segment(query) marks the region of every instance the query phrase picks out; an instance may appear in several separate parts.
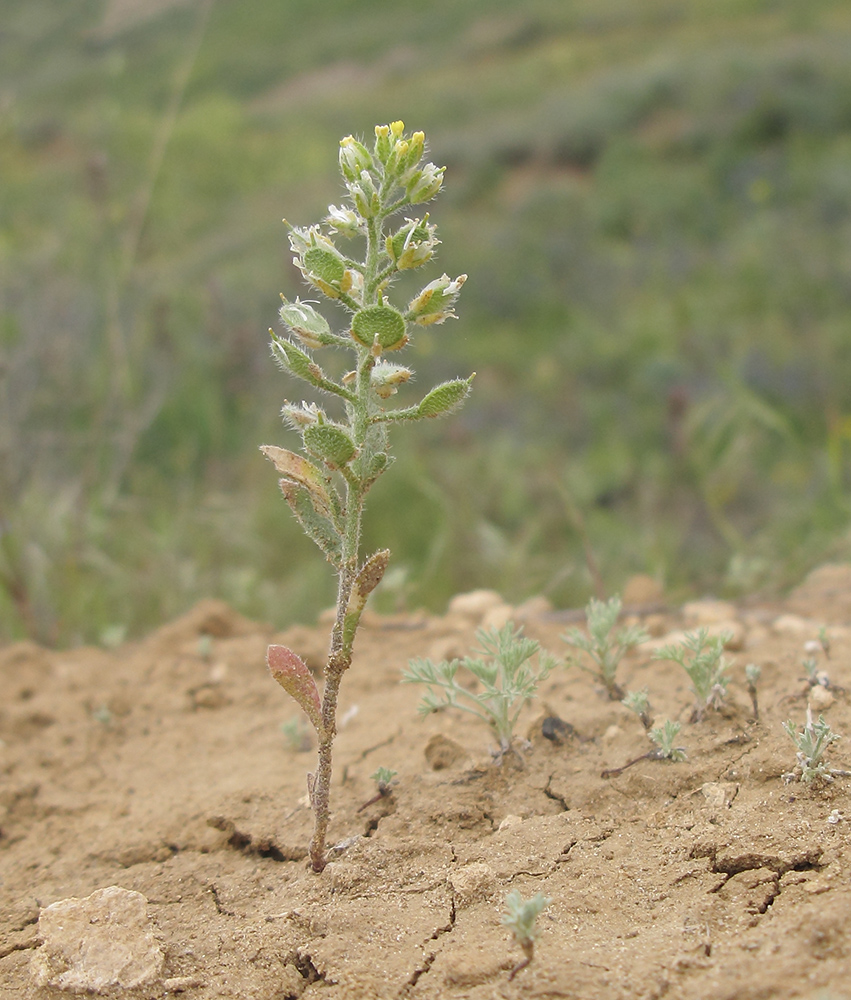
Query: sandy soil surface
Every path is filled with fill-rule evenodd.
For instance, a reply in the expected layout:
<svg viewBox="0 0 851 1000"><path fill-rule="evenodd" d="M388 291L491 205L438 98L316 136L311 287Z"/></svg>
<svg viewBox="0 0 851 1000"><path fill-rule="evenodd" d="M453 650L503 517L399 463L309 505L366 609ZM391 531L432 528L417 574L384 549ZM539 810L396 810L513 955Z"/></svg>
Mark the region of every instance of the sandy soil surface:
<svg viewBox="0 0 851 1000"><path fill-rule="evenodd" d="M418 719L419 687L398 683L409 656L452 657L470 651L476 626L513 617L560 658L570 652L559 636L583 617L535 601L513 610L488 593L456 600L445 616L367 617L342 692L330 842L344 845L320 876L309 871L305 852L313 822L305 798L305 773L313 767L313 750L295 748L281 724L297 718L297 709L265 671L266 644L285 642L318 668L327 644L327 625L276 633L210 601L143 640L111 651L89 648L55 653L25 642L0 649L0 998L11 1000L68 996L69 984L86 989L85 942L65 966L45 962L47 925L39 909L115 886L141 894L146 935L136 938L153 956L134 989L118 974L87 982L96 994L153 998L180 994L192 1000L507 998L734 998L851 997L851 777L818 786L783 782L796 757L782 721L804 722L809 699L844 738L828 754L835 768L851 768L851 566L818 569L782 604L699 602L680 608L629 608L654 637L621 663L620 680L631 689L648 686L655 714L681 720L686 762L643 760L615 777L600 776L651 748L637 717L603 695L590 675L576 668L555 670L521 718L519 753L495 762L490 730L476 719L449 711ZM732 631L730 696L724 709L692 724L689 680L679 666L652 659L654 646L700 624ZM501 919L511 889L553 900L540 917L533 963L508 979L522 955ZM809 686L802 662L825 625L830 654L815 652L830 685ZM399 772L392 793L370 804L379 765ZM743 678L747 662L761 666L758 721ZM569 723L559 742L544 737L542 723L550 715ZM121 940L123 926L106 922L108 934ZM76 960L82 978L61 980Z"/></svg>

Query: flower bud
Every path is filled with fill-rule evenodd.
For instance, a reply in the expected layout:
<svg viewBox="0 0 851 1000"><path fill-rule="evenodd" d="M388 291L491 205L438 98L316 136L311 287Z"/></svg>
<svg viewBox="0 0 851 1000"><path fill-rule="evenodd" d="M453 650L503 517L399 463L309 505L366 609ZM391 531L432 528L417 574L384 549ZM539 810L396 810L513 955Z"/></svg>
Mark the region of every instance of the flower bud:
<svg viewBox="0 0 851 1000"><path fill-rule="evenodd" d="M375 146L375 154L381 163L385 163L390 153L391 148L390 135L390 129L389 125L377 125L375 128L376 141Z"/></svg>
<svg viewBox="0 0 851 1000"><path fill-rule="evenodd" d="M364 309L355 314L352 320L351 332L354 339L364 346L372 348L377 345L380 350L386 351L400 349L407 341L405 320L401 313L389 306L381 305Z"/></svg>
<svg viewBox="0 0 851 1000"><path fill-rule="evenodd" d="M362 172L370 169L373 165L373 158L365 146L350 135L340 141L339 160L341 171L346 179L351 181L356 179Z"/></svg>
<svg viewBox="0 0 851 1000"><path fill-rule="evenodd" d="M282 321L307 347L314 348L334 343L334 339L328 323L322 315L306 302L302 302L297 298L294 303L284 299L279 314Z"/></svg>
<svg viewBox="0 0 851 1000"><path fill-rule="evenodd" d="M462 274L453 281L446 274L431 282L409 303L407 317L419 325L425 326L443 322L449 318L456 318L452 308L468 276Z"/></svg>
<svg viewBox="0 0 851 1000"><path fill-rule="evenodd" d="M357 210L363 218L371 218L380 210L380 199L371 176L367 171L363 171L359 178L348 181L347 187Z"/></svg>
<svg viewBox="0 0 851 1000"><path fill-rule="evenodd" d="M412 377L413 373L410 369L382 361L375 364L370 373L370 384L378 396L383 399L387 399L398 391L398 386L405 383Z"/></svg>
<svg viewBox="0 0 851 1000"><path fill-rule="evenodd" d="M409 168L415 165L422 157L424 153L425 141L425 135L421 130L413 133L409 142L409 147L405 166Z"/></svg>
<svg viewBox="0 0 851 1000"><path fill-rule="evenodd" d="M347 208L330 205L326 221L329 226L337 232L346 237L351 237L360 234L360 221L358 215L352 210Z"/></svg>

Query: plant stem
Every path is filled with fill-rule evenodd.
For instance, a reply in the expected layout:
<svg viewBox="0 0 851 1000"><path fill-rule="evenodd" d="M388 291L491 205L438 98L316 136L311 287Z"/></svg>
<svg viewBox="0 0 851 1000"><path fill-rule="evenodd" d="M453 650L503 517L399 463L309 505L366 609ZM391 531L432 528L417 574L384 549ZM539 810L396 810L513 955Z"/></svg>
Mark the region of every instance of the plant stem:
<svg viewBox="0 0 851 1000"><path fill-rule="evenodd" d="M342 540L342 554L338 574L338 590L335 622L333 627L329 655L324 672L324 686L322 702L322 730L318 735L318 753L317 770L309 780L310 801L314 816L314 832L308 849L313 872L321 873L327 864L326 840L330 814L330 791L338 693L343 675L351 664L355 629L346 620L358 569L361 529L365 495L369 487L358 478L346 478L345 528ZM363 447L368 430L370 373L375 361L368 348L359 348L355 400L348 405L353 438L359 449ZM382 229L381 220L369 220L367 231L367 248L364 278L366 305L378 298L375 289Z"/></svg>

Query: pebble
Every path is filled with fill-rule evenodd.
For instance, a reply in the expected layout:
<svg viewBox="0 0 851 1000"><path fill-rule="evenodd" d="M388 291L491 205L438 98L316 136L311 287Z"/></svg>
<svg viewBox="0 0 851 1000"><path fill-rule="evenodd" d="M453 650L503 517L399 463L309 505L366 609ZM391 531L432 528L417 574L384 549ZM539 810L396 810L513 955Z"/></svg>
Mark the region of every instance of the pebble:
<svg viewBox="0 0 851 1000"><path fill-rule="evenodd" d="M454 596L449 602L447 615L465 618L475 624L480 624L488 612L499 606L505 606L505 602L500 594L493 590L481 589Z"/></svg>
<svg viewBox="0 0 851 1000"><path fill-rule="evenodd" d="M164 965L164 956L154 936L153 927L147 913L147 898L140 893L113 885L99 890L84 898L70 897L51 904L39 911L38 934L43 943L34 953L30 965L30 972L38 987L52 987L77 993L102 994L116 989L136 989L160 981Z"/></svg>
<svg viewBox="0 0 851 1000"><path fill-rule="evenodd" d="M644 574L635 574L626 581L622 594L622 603L626 607L657 604L664 600L664 591L660 583L651 576Z"/></svg>
<svg viewBox="0 0 851 1000"><path fill-rule="evenodd" d="M835 697L831 691L820 685L816 685L810 688L808 699L809 707L815 712L823 712L832 706L835 701Z"/></svg>
<svg viewBox="0 0 851 1000"><path fill-rule="evenodd" d="M688 624L700 626L721 623L727 625L738 617L735 606L730 602L718 600L704 599L697 601L689 602L683 605L682 613Z"/></svg>
<svg viewBox="0 0 851 1000"><path fill-rule="evenodd" d="M462 908L486 896L494 886L495 878L493 870L485 862L472 862L459 869L452 872L448 878L454 892L454 900L456 907Z"/></svg>

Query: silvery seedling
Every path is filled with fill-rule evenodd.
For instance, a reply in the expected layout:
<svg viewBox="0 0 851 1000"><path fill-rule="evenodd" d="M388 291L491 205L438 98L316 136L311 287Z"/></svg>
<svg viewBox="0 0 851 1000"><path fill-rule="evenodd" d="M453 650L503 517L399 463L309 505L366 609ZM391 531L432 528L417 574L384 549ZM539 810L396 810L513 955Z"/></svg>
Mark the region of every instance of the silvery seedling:
<svg viewBox="0 0 851 1000"><path fill-rule="evenodd" d="M820 715L817 723L813 722L811 710L808 705L806 721L803 731L799 733L790 719L782 725L796 747L797 766L793 771L783 775L784 780L788 782L795 779L795 769L800 774L800 781L809 784L818 779L831 783L835 776L849 776L850 772L829 767L823 756L831 744L842 738L832 731L828 722Z"/></svg>
<svg viewBox="0 0 851 1000"><path fill-rule="evenodd" d="M631 648L647 640L650 636L640 627L635 625L613 631L622 608L621 598L614 596L607 603L592 598L585 610L588 635L574 628L561 637L570 645L587 653L595 664L595 668L581 667L594 675L604 685L611 700L621 700L625 695L616 680L616 671L621 659Z"/></svg>
<svg viewBox="0 0 851 1000"><path fill-rule="evenodd" d="M521 628L515 629L510 621L501 629L477 630L480 648L473 651L475 655L436 664L428 659L414 659L409 662L409 669L403 673L403 682L425 684L428 690L421 703L420 712L424 715L445 708L457 708L482 718L490 724L504 754L510 747L515 724L524 704L535 695L539 683L547 677L557 661L541 648L537 641L523 636ZM459 668L471 674L478 684L472 689L458 677ZM530 662L537 653L537 669Z"/></svg>
<svg viewBox="0 0 851 1000"><path fill-rule="evenodd" d="M502 918L502 924L510 928L516 942L523 949L524 957L511 971L509 980L513 979L518 972L530 964L533 958L537 916L550 904L551 900L540 893L525 901L519 891L513 890L506 896L505 903L507 912Z"/></svg>
<svg viewBox="0 0 851 1000"><path fill-rule="evenodd" d="M382 549L362 561L360 549L365 497L390 464L388 433L391 426L441 416L457 409L468 395L473 376L440 383L411 405L396 407L392 401L399 388L414 376L411 369L392 360L409 341L413 330L454 318L453 306L467 276L450 279L446 274L427 284L404 306L390 300L391 283L403 272L419 268L431 260L439 241L428 214L418 215L415 207L434 199L442 186L444 169L424 161L425 137L421 131L406 135L402 121L376 127L371 149L350 135L340 142L339 164L346 190L344 207L330 206L325 223L304 228L290 227L289 239L295 264L311 289L340 306L347 315L342 329L337 330L309 301L284 301L279 313L285 332L271 333L273 354L284 372L306 384L333 408L313 402L285 403L282 412L286 423L300 436L302 455L273 445L261 449L280 474L280 488L296 519L334 568L339 583L336 610L321 696L307 665L285 646L271 645L266 656L271 674L300 706L318 735L317 770L308 776L308 791L316 825L308 853L314 871L324 870L338 692L343 674L351 665L354 639L368 597L382 579L391 553ZM327 350L349 352L351 368L340 379L327 374L313 353ZM412 209L412 217L390 223L393 216ZM343 245L354 239L355 249Z"/></svg>
<svg viewBox="0 0 851 1000"><path fill-rule="evenodd" d="M656 659L673 661L681 665L691 680L695 701L692 722L700 721L707 710L720 708L726 696L729 679L726 675L728 665L723 655L724 644L732 637L728 632L710 638L707 628L700 628L694 633L687 633L679 645L667 645L657 650Z"/></svg>

